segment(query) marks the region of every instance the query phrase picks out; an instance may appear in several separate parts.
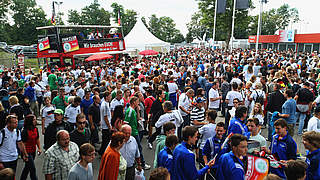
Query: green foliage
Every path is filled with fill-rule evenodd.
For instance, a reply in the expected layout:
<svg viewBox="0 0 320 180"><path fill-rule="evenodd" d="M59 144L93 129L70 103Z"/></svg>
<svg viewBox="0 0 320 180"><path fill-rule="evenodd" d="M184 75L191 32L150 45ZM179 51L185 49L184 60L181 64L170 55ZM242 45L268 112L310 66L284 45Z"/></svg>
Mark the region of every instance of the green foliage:
<svg viewBox="0 0 320 180"><path fill-rule="evenodd" d="M118 12L120 9L120 18L124 36L126 36L132 29L137 21L137 12L133 11L135 10L124 9L123 6L116 3L114 3L110 6L113 8L112 15L113 18L114 16L114 22L117 23L118 23Z"/></svg>
<svg viewBox="0 0 320 180"><path fill-rule="evenodd" d="M262 35L270 35L274 34L278 30L285 29L291 23L289 22L295 23L299 21L299 13L297 9L295 8L290 8L288 4L283 5L277 9L272 9L268 11L266 11L262 13L261 32ZM250 34L254 35L257 33L258 21L258 14L257 16L253 16L251 22L252 22L249 27L250 27Z"/></svg>
<svg viewBox="0 0 320 180"><path fill-rule="evenodd" d="M184 41L184 38L180 31L177 28L176 30L176 25L173 20L172 18L164 16L159 18L158 19L154 13L150 18L149 16L149 21L148 23L144 17L142 20L143 22L151 33L161 40L166 42L173 43L180 43Z"/></svg>
<svg viewBox="0 0 320 180"><path fill-rule="evenodd" d="M100 6L100 4L96 1L95 0L92 4L83 8L82 8L81 12L79 12L75 10L69 10L68 15L68 21L70 24L79 25L110 25L110 13Z"/></svg>

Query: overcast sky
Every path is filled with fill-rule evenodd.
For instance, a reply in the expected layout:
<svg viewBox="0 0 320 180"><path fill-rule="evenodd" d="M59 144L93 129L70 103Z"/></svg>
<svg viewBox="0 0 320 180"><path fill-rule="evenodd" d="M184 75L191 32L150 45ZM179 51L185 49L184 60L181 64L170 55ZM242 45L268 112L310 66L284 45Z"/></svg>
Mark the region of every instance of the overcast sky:
<svg viewBox="0 0 320 180"><path fill-rule="evenodd" d="M190 21L192 14L198 11L198 5L196 0L99 0L100 5L111 12L110 5L114 2L123 5L125 9L132 9L138 12L139 16L142 17L142 16L149 17L153 14L157 14L157 17L166 16L170 17L174 20L176 24L178 29L185 35L187 31L186 23ZM277 8L285 3L289 4L290 7L294 7L298 9L300 16L301 22L297 24L293 24L292 28L296 29L300 32L305 33L320 33L320 22L317 17L320 16L316 13L318 13L320 5L320 0L268 0L269 2L263 6L265 11L272 8ZM73 9L79 10L84 7L92 3L94 0L59 0L64 3L60 6L60 11L65 13L67 16L68 10ZM51 17L52 8L51 10L52 0L36 0L38 5L42 7L49 17ZM258 14L258 4L259 0L252 0L257 8L249 12L252 14ZM291 25L288 27L291 28Z"/></svg>

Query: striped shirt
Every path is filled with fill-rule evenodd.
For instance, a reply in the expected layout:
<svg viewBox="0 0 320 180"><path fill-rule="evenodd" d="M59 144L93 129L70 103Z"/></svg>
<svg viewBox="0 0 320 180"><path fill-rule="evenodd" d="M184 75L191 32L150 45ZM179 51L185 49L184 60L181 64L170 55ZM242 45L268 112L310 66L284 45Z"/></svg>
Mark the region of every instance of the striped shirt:
<svg viewBox="0 0 320 180"><path fill-rule="evenodd" d="M204 107L200 108L196 107L194 107L191 112L190 115L191 125L194 126L198 127L202 127L202 125L194 125L194 120L197 120L199 122L203 122L205 119L205 111Z"/></svg>

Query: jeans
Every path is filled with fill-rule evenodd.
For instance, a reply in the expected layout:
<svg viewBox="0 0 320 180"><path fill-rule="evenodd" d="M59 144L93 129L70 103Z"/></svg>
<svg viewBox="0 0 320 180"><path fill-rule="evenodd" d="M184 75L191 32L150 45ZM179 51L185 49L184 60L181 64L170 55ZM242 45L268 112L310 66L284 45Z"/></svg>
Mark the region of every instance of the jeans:
<svg viewBox="0 0 320 180"><path fill-rule="evenodd" d="M99 130L97 129L99 128L97 124L95 123L93 123L95 128L93 131L91 128L91 144L94 144L99 142L99 138L98 133Z"/></svg>
<svg viewBox="0 0 320 180"><path fill-rule="evenodd" d="M35 154L35 152L33 153L28 153L28 160L25 164L24 168L20 177L20 180L26 180L28 176L28 175L30 171L30 179L33 180L37 180L35 164L34 161L36 152Z"/></svg>
<svg viewBox="0 0 320 180"><path fill-rule="evenodd" d="M221 112L222 116L225 116L226 112L225 110L226 108L226 103L224 102L222 103L221 104Z"/></svg>
<svg viewBox="0 0 320 180"><path fill-rule="evenodd" d="M304 125L304 121L306 117L306 114L305 113L297 112L296 113L296 118L299 123L298 131L298 135L301 135L303 130Z"/></svg>
<svg viewBox="0 0 320 180"><path fill-rule="evenodd" d="M101 146L99 152L100 155L103 155L105 151L105 150L109 143L111 138L112 133L111 133L109 129L102 129L102 141Z"/></svg>
<svg viewBox="0 0 320 180"><path fill-rule="evenodd" d="M135 139L138 145L138 146L140 153L141 164L143 168L145 165L145 163L143 155L142 148L139 135L137 135L132 137L136 138Z"/></svg>
<svg viewBox="0 0 320 180"><path fill-rule="evenodd" d="M227 108L227 112L225 114L225 125L226 129L228 129L229 123L231 116L229 112L230 109L231 111L232 107L233 106L228 106Z"/></svg>
<svg viewBox="0 0 320 180"><path fill-rule="evenodd" d="M182 116L184 122L183 123L183 127L188 126L190 126L190 115L189 114L185 116Z"/></svg>
<svg viewBox="0 0 320 180"><path fill-rule="evenodd" d="M271 126L270 121L271 123L272 114L269 110L267 113L267 117L268 129L268 140L271 141L272 139L273 133L272 135L273 129L275 127Z"/></svg>
<svg viewBox="0 0 320 180"><path fill-rule="evenodd" d="M161 134L161 127L157 128L156 127L156 132L155 132L149 137L148 142L148 143L152 144L156 138L157 136Z"/></svg>

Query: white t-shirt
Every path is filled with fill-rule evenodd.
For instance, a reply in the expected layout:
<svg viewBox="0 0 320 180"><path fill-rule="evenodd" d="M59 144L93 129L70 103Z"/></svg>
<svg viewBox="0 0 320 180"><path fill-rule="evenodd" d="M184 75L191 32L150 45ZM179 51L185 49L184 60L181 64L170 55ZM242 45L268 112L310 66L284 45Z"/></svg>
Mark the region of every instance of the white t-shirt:
<svg viewBox="0 0 320 180"><path fill-rule="evenodd" d="M176 92L178 89L178 87L176 83L167 83L168 87L168 90L169 94L173 93L177 93Z"/></svg>
<svg viewBox="0 0 320 180"><path fill-rule="evenodd" d="M161 127L167 122L171 122L175 124L176 125L176 129L181 126L182 122L183 124L183 119L179 111L177 110L172 110L174 111L170 112L164 114L160 116L158 121L156 122L155 127L157 128Z"/></svg>
<svg viewBox="0 0 320 180"><path fill-rule="evenodd" d="M239 85L243 82L238 78L233 78L230 83L231 84L233 84L235 82Z"/></svg>
<svg viewBox="0 0 320 180"><path fill-rule="evenodd" d="M210 124L207 124L198 129L199 133L199 134L203 135L201 139L199 140L201 141L200 144L200 149L204 149L203 148L205 144L207 139L210 138L214 137L216 134L215 130L216 128L216 124L208 123Z"/></svg>
<svg viewBox="0 0 320 180"><path fill-rule="evenodd" d="M242 95L238 92L236 91L229 91L226 96L226 100L229 100L228 105L229 106L233 107L234 106L233 101L236 97L237 99L238 97L239 101L243 101Z"/></svg>
<svg viewBox="0 0 320 180"><path fill-rule="evenodd" d="M212 88L209 90L209 103L208 107L209 109L214 108L216 109L219 108L220 103L220 99L213 101L210 100L212 98L217 98L219 97L219 93L218 90Z"/></svg>
<svg viewBox="0 0 320 180"><path fill-rule="evenodd" d="M100 108L101 124L101 128L104 129L108 129L108 127L104 119L104 118L106 115L111 126L111 113L109 105L109 103L105 101L104 100L101 104Z"/></svg>
<svg viewBox="0 0 320 180"><path fill-rule="evenodd" d="M52 106L46 107L48 106L44 106L41 110L42 118L45 118L44 125L45 128L52 122L54 121L54 113L55 107L51 105Z"/></svg>
<svg viewBox="0 0 320 180"><path fill-rule="evenodd" d="M191 99L184 93L183 92L179 98L179 104L178 102L179 106L185 107L183 108L186 109L188 111L190 107L192 102L191 103ZM179 110L182 116L186 116L188 114L186 113L179 108Z"/></svg>
<svg viewBox="0 0 320 180"><path fill-rule="evenodd" d="M20 131L18 137L16 132L20 130L14 129L12 132L7 129L7 127L4 128L5 132L5 136L4 141L1 147L0 148L0 162L8 162L17 160L18 158L17 144L16 143L21 141L21 133ZM0 143L2 140L2 134L0 131Z"/></svg>
<svg viewBox="0 0 320 180"><path fill-rule="evenodd" d="M113 111L114 111L115 107L119 105L125 106L124 105L124 101L121 97L121 100L119 100L116 98L115 98L111 101L110 106L110 110Z"/></svg>
<svg viewBox="0 0 320 180"><path fill-rule="evenodd" d="M65 113L64 117L66 117L68 122L72 123L76 123L76 119L77 115L81 113L81 111L80 106L77 106L75 107L71 104L67 106L65 110Z"/></svg>
<svg viewBox="0 0 320 180"><path fill-rule="evenodd" d="M310 119L307 126L307 131L313 131L320 132L320 119L318 119L318 118L314 116L311 118Z"/></svg>

